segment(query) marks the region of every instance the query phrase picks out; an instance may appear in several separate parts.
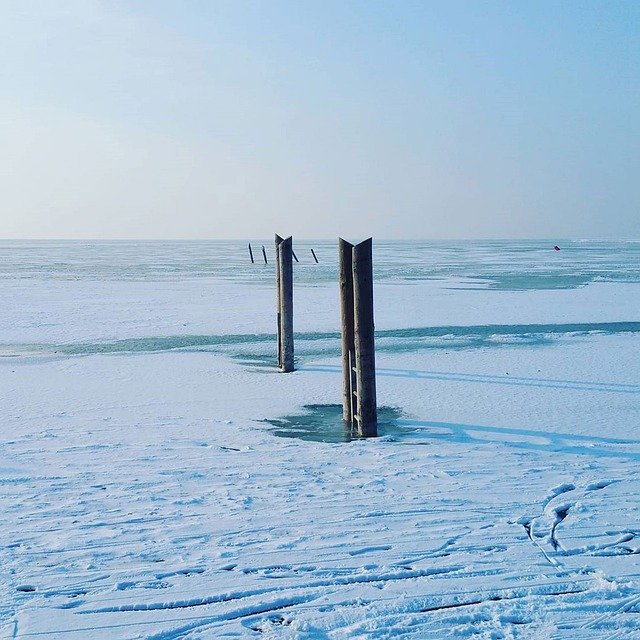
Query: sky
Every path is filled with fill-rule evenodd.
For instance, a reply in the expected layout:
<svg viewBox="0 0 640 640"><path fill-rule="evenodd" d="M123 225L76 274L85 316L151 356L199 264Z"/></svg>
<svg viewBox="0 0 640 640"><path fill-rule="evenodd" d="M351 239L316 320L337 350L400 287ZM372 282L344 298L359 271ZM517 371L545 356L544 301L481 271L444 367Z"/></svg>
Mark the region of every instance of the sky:
<svg viewBox="0 0 640 640"><path fill-rule="evenodd" d="M640 239L640 1L352 0L2 0L0 10L0 238L270 238L275 233L306 238L569 238Z"/></svg>

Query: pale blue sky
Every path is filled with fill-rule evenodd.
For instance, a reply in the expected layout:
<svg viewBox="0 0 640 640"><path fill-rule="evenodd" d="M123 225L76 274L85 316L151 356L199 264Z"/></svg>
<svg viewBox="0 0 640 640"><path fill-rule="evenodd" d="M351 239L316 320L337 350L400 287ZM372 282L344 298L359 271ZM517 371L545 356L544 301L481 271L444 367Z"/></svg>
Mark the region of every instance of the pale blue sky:
<svg viewBox="0 0 640 640"><path fill-rule="evenodd" d="M228 238L269 237L275 232L303 237L455 238L506 237L640 238L640 1L363 1L69 0L5 0L0 5L1 79L0 237L59 237Z"/></svg>

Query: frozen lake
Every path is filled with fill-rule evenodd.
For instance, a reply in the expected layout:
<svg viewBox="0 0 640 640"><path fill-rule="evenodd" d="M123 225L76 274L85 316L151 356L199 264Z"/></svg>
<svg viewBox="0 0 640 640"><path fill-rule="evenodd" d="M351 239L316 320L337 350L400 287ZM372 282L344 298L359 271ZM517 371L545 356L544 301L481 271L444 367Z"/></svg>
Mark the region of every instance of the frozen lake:
<svg viewBox="0 0 640 640"><path fill-rule="evenodd" d="M378 439L348 441L340 436L335 407L341 400L336 242L296 242L295 290L296 373L280 375L275 368L275 292L272 241L254 242L254 266L244 242L0 242L0 509L0 638L120 639L287 638L452 638L589 640L640 637L640 243L560 242L561 251L552 251L555 241L374 243L375 297L378 401L388 422ZM261 264L260 244L266 244L270 264Z"/></svg>

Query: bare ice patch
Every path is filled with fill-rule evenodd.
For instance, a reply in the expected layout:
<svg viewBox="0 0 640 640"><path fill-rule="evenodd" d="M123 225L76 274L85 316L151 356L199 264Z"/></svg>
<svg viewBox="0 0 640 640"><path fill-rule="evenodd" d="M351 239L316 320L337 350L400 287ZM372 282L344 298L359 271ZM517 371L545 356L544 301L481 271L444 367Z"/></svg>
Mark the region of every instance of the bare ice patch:
<svg viewBox="0 0 640 640"><path fill-rule="evenodd" d="M332 443L349 442L360 438L351 425L347 425L342 418L342 406L335 404L314 404L304 406L304 413L286 416L282 418L264 420L272 426L274 435L281 437L294 438L309 441ZM378 435L382 437L396 437L410 431L399 426L398 421L401 415L400 410L390 407L379 407L378 412Z"/></svg>

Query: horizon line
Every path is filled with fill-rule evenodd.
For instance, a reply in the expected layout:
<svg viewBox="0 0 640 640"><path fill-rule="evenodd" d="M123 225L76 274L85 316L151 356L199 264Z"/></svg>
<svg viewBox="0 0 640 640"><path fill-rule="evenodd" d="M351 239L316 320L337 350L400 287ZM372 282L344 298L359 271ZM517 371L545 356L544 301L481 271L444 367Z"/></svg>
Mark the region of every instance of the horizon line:
<svg viewBox="0 0 640 640"><path fill-rule="evenodd" d="M160 238L146 237L89 237L0 237L0 242L255 242L269 241L274 238L246 237L205 237L201 238L183 237L164 237ZM485 242L493 241L538 242L640 242L640 237L503 237L461 237L437 238L431 237L415 238L395 238L367 236L379 241L386 242ZM332 242L343 236L327 237L293 236L302 241Z"/></svg>

